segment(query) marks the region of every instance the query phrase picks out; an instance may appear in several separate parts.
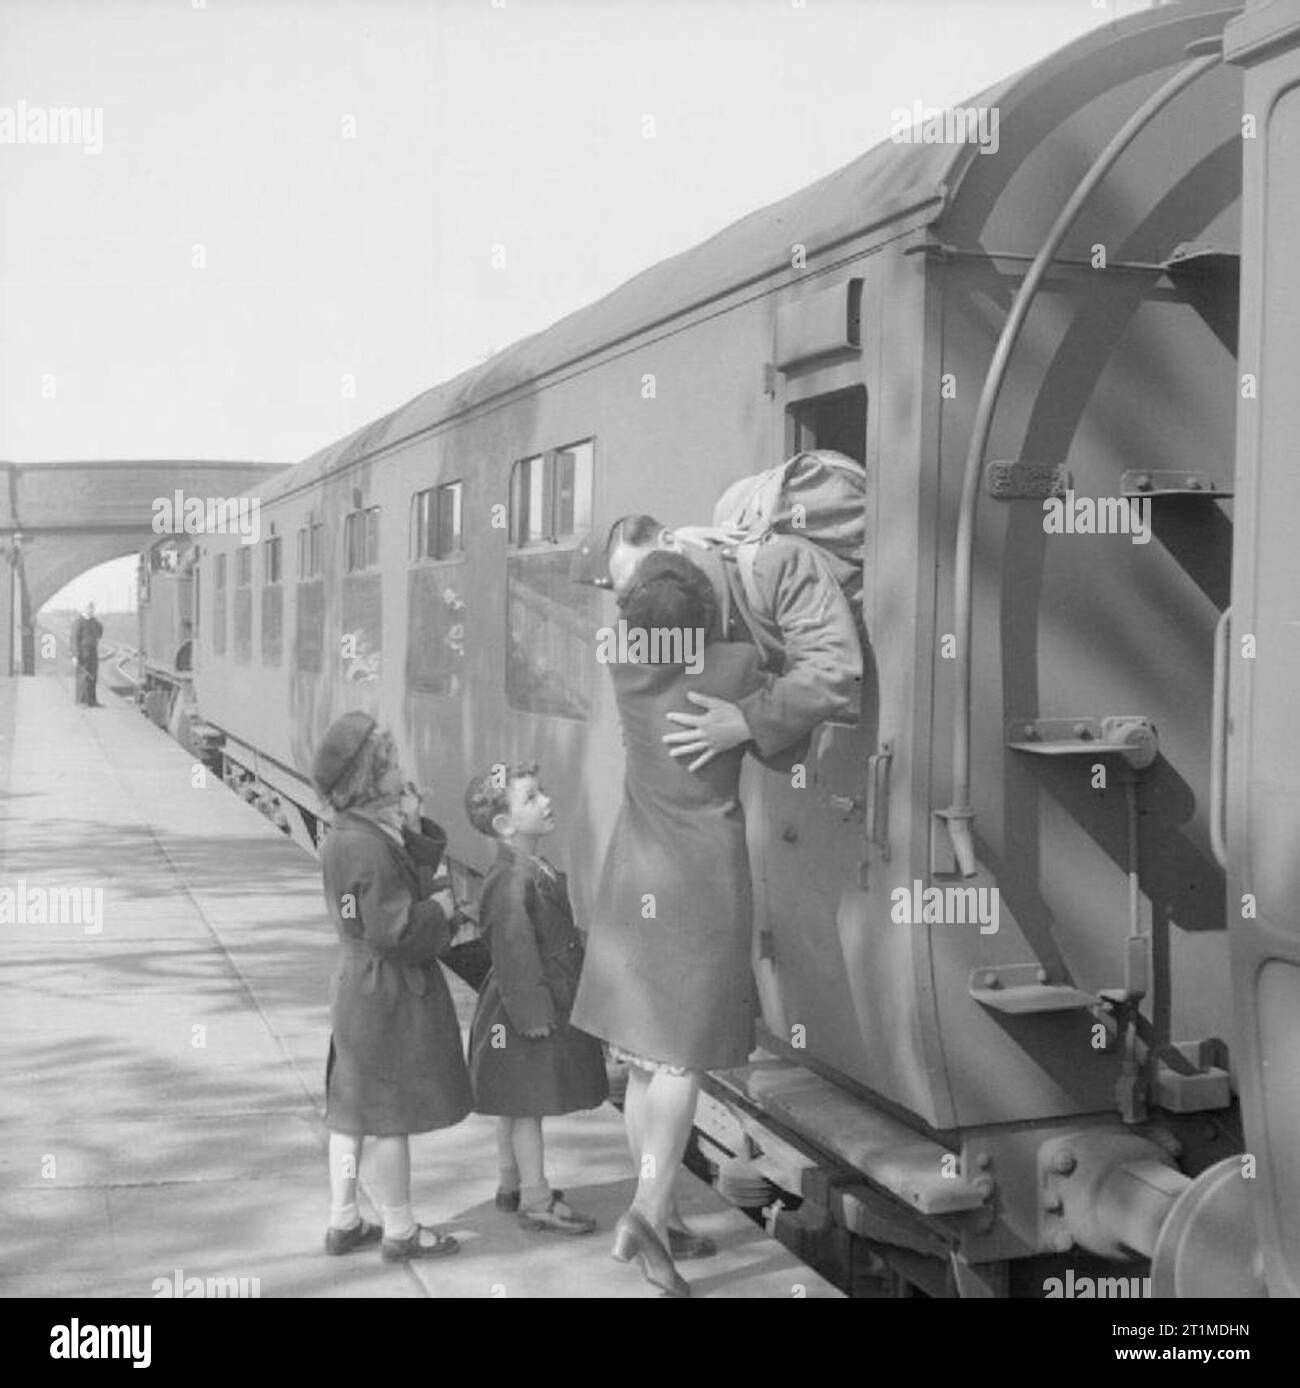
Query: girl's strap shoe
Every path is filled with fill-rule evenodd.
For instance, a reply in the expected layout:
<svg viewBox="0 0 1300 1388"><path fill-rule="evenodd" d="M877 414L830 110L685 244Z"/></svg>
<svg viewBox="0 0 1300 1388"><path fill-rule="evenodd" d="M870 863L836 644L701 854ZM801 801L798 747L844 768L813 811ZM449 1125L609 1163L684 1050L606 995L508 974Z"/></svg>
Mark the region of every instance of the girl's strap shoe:
<svg viewBox="0 0 1300 1388"><path fill-rule="evenodd" d="M521 1227L540 1232L553 1232L576 1236L589 1234L595 1231L597 1224L594 1218L578 1213L563 1201L561 1192L553 1190L545 1207L538 1209L520 1209L517 1218Z"/></svg>
<svg viewBox="0 0 1300 1388"><path fill-rule="evenodd" d="M380 1241L382 1237L382 1226L360 1219L357 1224L347 1229L329 1228L325 1242L325 1251L331 1255L341 1255Z"/></svg>
<svg viewBox="0 0 1300 1388"><path fill-rule="evenodd" d="M384 1238L381 1243L381 1256L384 1261L393 1262L453 1255L460 1251L460 1245L454 1238L439 1233L430 1227L418 1225L415 1230L407 1239L394 1239Z"/></svg>
<svg viewBox="0 0 1300 1388"><path fill-rule="evenodd" d="M498 1210L511 1213L518 1212L520 1205L520 1189L507 1190L499 1188L495 1194L495 1205ZM555 1190L554 1194L557 1199L563 1199L563 1191Z"/></svg>

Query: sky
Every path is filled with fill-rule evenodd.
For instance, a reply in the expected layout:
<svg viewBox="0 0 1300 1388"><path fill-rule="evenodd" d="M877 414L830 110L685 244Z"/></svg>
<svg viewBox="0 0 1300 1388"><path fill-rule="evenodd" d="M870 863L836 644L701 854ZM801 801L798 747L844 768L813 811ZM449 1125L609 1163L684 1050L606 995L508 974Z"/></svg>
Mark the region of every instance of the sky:
<svg viewBox="0 0 1300 1388"><path fill-rule="evenodd" d="M0 111L74 106L91 112L79 144L0 144L0 458L16 461L182 457L295 461L605 293L636 273L841 166L888 136L895 107L953 105L1098 26L1148 5L1136 0L414 0L0 0ZM119 608L133 602L132 559L84 575L51 602Z"/></svg>

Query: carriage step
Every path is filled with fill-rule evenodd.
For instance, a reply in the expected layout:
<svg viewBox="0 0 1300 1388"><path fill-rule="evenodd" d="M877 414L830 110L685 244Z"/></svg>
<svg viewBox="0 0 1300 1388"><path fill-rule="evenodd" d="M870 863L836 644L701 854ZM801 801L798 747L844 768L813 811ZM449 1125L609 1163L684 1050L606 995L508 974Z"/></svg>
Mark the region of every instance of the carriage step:
<svg viewBox="0 0 1300 1388"><path fill-rule="evenodd" d="M1068 984L1053 982L1047 969L1041 963L1032 962L975 970L970 977L969 995L982 1005L1006 1014L1037 1014L1089 1009L1098 1006L1097 996Z"/></svg>

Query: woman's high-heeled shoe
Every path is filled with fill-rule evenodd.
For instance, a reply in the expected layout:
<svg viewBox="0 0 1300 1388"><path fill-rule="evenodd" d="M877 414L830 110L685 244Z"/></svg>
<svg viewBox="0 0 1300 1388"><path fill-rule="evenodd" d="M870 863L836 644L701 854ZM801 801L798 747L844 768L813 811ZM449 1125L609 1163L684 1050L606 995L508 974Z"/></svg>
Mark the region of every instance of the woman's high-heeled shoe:
<svg viewBox="0 0 1300 1388"><path fill-rule="evenodd" d="M690 1286L676 1270L671 1258L654 1231L637 1211L629 1209L618 1223L612 1256L617 1260L625 1262L637 1257L643 1278L671 1296L690 1297Z"/></svg>

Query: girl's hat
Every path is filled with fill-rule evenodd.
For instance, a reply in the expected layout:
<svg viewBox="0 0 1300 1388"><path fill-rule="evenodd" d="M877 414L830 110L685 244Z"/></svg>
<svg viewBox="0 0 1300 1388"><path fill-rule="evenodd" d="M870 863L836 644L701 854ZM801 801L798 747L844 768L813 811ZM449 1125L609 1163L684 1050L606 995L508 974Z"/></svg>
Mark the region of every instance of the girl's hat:
<svg viewBox="0 0 1300 1388"><path fill-rule="evenodd" d="M366 742L377 727L377 721L370 715L358 709L344 714L331 725L315 754L312 766L312 779L319 793L326 799L352 767Z"/></svg>

